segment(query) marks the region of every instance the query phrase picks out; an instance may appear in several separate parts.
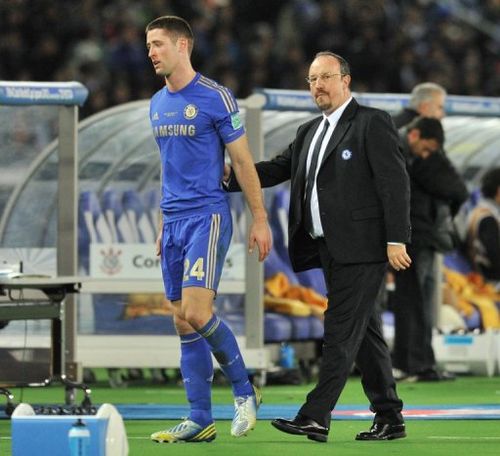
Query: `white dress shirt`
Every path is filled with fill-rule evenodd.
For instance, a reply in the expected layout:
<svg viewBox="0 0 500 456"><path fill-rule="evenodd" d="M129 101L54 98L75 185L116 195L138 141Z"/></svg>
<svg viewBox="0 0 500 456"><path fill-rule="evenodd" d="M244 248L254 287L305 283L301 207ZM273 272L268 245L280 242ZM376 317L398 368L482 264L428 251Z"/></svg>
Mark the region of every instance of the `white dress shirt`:
<svg viewBox="0 0 500 456"><path fill-rule="evenodd" d="M311 209L313 229L313 233L310 234L315 238L324 236L323 228L321 223L316 182L318 172L322 162L326 147L330 140L337 124L346 107L351 102L352 98L351 96L349 99L332 113L329 116L323 115L324 119L328 119L329 126L322 143L318 158L318 163L316 169L314 183L311 195ZM313 151L316 143L323 129L325 120L322 120L318 126L310 145L307 158L306 167L306 177L308 176Z"/></svg>

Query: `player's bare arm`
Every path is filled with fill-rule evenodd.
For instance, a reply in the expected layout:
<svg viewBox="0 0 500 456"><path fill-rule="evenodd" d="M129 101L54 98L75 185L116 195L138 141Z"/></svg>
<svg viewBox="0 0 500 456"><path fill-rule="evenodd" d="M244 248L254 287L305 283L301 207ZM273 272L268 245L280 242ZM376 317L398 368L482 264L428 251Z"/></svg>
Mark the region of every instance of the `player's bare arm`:
<svg viewBox="0 0 500 456"><path fill-rule="evenodd" d="M233 142L226 144L236 178L244 194L253 217L253 221L250 230L248 244L249 251L252 252L256 243L259 250L259 261L263 261L270 252L272 245L272 238L267 219L267 213L264 206L262 191L249 148L246 135L244 135Z"/></svg>

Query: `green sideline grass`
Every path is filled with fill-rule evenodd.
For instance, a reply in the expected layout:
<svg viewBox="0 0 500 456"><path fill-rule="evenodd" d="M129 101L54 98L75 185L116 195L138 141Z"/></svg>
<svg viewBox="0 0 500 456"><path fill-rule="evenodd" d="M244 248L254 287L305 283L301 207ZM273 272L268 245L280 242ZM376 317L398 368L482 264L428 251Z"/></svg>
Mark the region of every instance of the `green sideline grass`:
<svg viewBox="0 0 500 456"><path fill-rule="evenodd" d="M383 456L398 455L441 455L445 456L500 455L500 420L407 420L408 438L389 442L358 442L353 439L358 431L368 429L370 421L333 421L328 444L322 444L310 441L305 438L283 434L275 430L268 421L259 421L256 429L247 437L236 439L229 437L230 421L217 421L217 438L213 443L189 444L156 444L149 441L149 433L173 425L175 421L141 421L129 420L125 422L128 437L131 456L166 455L219 455L236 454L240 456L279 456L279 453L318 455L327 454ZM398 384L398 392L407 405L458 404L500 404L500 377L461 377L453 382ZM115 389L109 388L103 381L93 386L92 401L97 404L107 402L115 404L134 403L163 403L174 404L185 403L182 387L176 386L146 385ZM266 404L300 404L312 385L298 386L268 386L264 388L264 400ZM20 398L29 403L62 403L64 396L62 388L56 386L46 388L12 389L17 402ZM358 378L350 378L339 404L366 404ZM10 425L9 420L0 420L0 456L11 456ZM216 386L213 395L213 403L231 403L231 393L228 387Z"/></svg>
<svg viewBox="0 0 500 456"><path fill-rule="evenodd" d="M356 433L369 427L370 421L339 421L332 424L329 440L326 444L309 441L305 437L293 436L281 433L272 428L269 421L259 421L257 427L249 436L236 439L230 437L230 421L217 422L217 439L210 443L186 444L159 444L149 441L149 434L153 431L175 424L174 421L163 422L153 421L127 421L126 426L131 456L179 455L198 456L210 455L223 456L232 454L240 456L278 456L285 453L291 456L307 454L307 455L378 456L400 455L409 456L470 456L474 455L498 456L500 447L500 423L493 421L408 421L408 438L386 442L360 442L353 440ZM9 437L9 423L3 420L0 424L0 456L11 456L11 442ZM29 456L51 456L49 455L25 455Z"/></svg>
<svg viewBox="0 0 500 456"><path fill-rule="evenodd" d="M483 377L461 376L454 382L398 383L398 393L407 405L455 404L500 404L500 377ZM92 392L92 402L97 404L106 402L114 404L152 403L185 404L186 400L181 386L173 385L155 385L144 382L140 384L131 384L126 388L111 388L103 379L94 384L90 385ZM312 385L288 386L283 385L277 386L273 385L264 387L263 391L265 404L301 404ZM17 402L21 401L31 403L61 403L64 399L64 394L61 387L57 386L40 388L10 388ZM367 404L366 400L358 377L351 377L348 382L341 396L339 404ZM224 386L213 386L213 403L217 404L232 403L232 398L230 388ZM77 401L82 400L80 391L77 396Z"/></svg>

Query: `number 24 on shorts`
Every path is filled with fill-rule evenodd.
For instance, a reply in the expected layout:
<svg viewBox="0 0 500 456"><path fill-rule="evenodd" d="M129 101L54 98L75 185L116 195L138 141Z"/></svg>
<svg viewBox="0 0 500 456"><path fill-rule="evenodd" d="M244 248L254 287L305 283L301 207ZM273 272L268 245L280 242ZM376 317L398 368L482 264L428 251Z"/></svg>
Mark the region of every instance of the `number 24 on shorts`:
<svg viewBox="0 0 500 456"><path fill-rule="evenodd" d="M190 269L190 263L189 259L185 259L184 266L184 275L183 280L186 281L189 279L189 276L194 277L199 281L203 280L205 275L204 268L204 261L203 257L199 257Z"/></svg>

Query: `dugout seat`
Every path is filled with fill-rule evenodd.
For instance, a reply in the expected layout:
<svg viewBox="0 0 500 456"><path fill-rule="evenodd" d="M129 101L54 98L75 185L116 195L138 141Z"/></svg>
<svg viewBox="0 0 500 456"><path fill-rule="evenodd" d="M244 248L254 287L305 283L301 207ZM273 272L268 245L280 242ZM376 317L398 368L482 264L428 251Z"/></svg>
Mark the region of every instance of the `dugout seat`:
<svg viewBox="0 0 500 456"><path fill-rule="evenodd" d="M116 191L111 189L108 189L103 192L101 199L104 216L107 222L111 232L112 236L112 242L116 243L125 242L121 232L117 227L117 221L121 216L122 210L122 206L119 199L119 195Z"/></svg>
<svg viewBox="0 0 500 456"><path fill-rule="evenodd" d="M216 312L228 325L236 336L243 336L245 333L244 305L244 295L223 294L217 296L216 305ZM264 312L264 343L288 341L292 339L292 323L289 317L281 314L270 312Z"/></svg>
<svg viewBox="0 0 500 456"><path fill-rule="evenodd" d="M128 190L121 192L111 189L106 189L102 195L102 205L105 217L109 227L111 243L140 243L145 242L150 243L153 251L156 236L141 197L135 190ZM125 294L95 294L93 299L95 319L95 334L166 334L171 335L176 334L172 318L168 316L156 315L146 315L131 319L127 314L127 308L133 296ZM137 324L140 317L141 324Z"/></svg>
<svg viewBox="0 0 500 456"><path fill-rule="evenodd" d="M307 340L311 339L311 321L310 316L306 317L288 316L289 319L292 325L292 329L291 340L299 341L303 340Z"/></svg>
<svg viewBox="0 0 500 456"><path fill-rule="evenodd" d="M103 215L99 201L94 191L84 191L79 194L78 217L78 248L80 265L87 274L89 271L89 249L90 243L102 243L111 242L112 238L112 234L108 225Z"/></svg>
<svg viewBox="0 0 500 456"><path fill-rule="evenodd" d="M267 343L289 341L297 338L301 340L310 338L310 324L301 320L300 317L292 317L288 315L265 311L264 316L264 341ZM244 335L244 321L243 296L233 295L227 295L223 300L222 304L217 308L221 316L237 335ZM245 203L242 193L229 193L231 213L233 224L233 235L232 242L246 243L245 210ZM289 264L283 261L274 248L273 248L264 263L264 278L270 277L279 272L283 272L288 276L291 283L298 283L296 276Z"/></svg>
<svg viewBox="0 0 500 456"><path fill-rule="evenodd" d="M318 340L323 338L324 332L324 322L320 319L315 316L311 315L312 316L308 317L310 326L310 338L314 340Z"/></svg>
<svg viewBox="0 0 500 456"><path fill-rule="evenodd" d="M229 200L231 215L232 216L233 230L232 243L246 243L246 229L245 222L246 218L245 213L245 204L243 194L240 192L233 192L229 194Z"/></svg>
<svg viewBox="0 0 500 456"><path fill-rule="evenodd" d="M132 204L130 199L127 199L128 207L124 208L124 193L109 189L103 193L103 203L105 210L106 218L110 226L114 226L118 242L131 243L140 243L140 233L136 221L137 215L132 205L137 202L135 200Z"/></svg>
<svg viewBox="0 0 500 456"><path fill-rule="evenodd" d="M276 250L272 248L269 254L264 263L264 275L265 279L275 276L278 273L284 273L287 277L291 285L292 284L299 284L299 280L295 272L293 271L289 262L286 262L278 255Z"/></svg>
<svg viewBox="0 0 500 456"><path fill-rule="evenodd" d="M274 248L284 263L288 264L288 269L292 271L288 251L288 215L290 196L290 192L288 186L280 186L277 189L272 200L270 211L270 224L273 235ZM317 292L323 295L327 294L323 273L321 269L313 269L293 274L296 282L290 277L291 283L298 283L306 287L312 288Z"/></svg>
<svg viewBox="0 0 500 456"><path fill-rule="evenodd" d="M273 238L273 249L265 263L265 278L271 277L278 272L283 272L287 277L291 284L296 284L311 288L321 294L326 295L326 288L322 271L319 269L310 270L296 273L292 269L288 253L288 216L290 193L288 186L283 185L276 188L271 201L269 222L272 230ZM315 316L305 317L289 316L292 324L292 340L322 339L323 334L323 322Z"/></svg>
<svg viewBox="0 0 500 456"><path fill-rule="evenodd" d="M470 263L466 257L458 250L453 251L448 253L443 257L443 262L444 266L448 268L458 272L462 274L467 274L473 271L472 267Z"/></svg>
<svg viewBox="0 0 500 456"><path fill-rule="evenodd" d="M443 265L447 268L457 272L461 274L466 275L473 272L473 268L467 258L458 250L453 251L448 253L443 257ZM476 309L469 315L462 315L468 330L480 329L482 326L481 315L478 309Z"/></svg>
<svg viewBox="0 0 500 456"><path fill-rule="evenodd" d="M155 240L156 238L159 224L160 210L160 205L161 197L159 188L155 187L144 192L142 197L144 202L144 207L147 215L154 230L155 236Z"/></svg>
<svg viewBox="0 0 500 456"><path fill-rule="evenodd" d="M123 193L123 206L124 212L130 225L136 227L138 239L138 242L154 244L156 237L156 232L151 222L151 220L143 202L139 194L134 190L128 190Z"/></svg>

